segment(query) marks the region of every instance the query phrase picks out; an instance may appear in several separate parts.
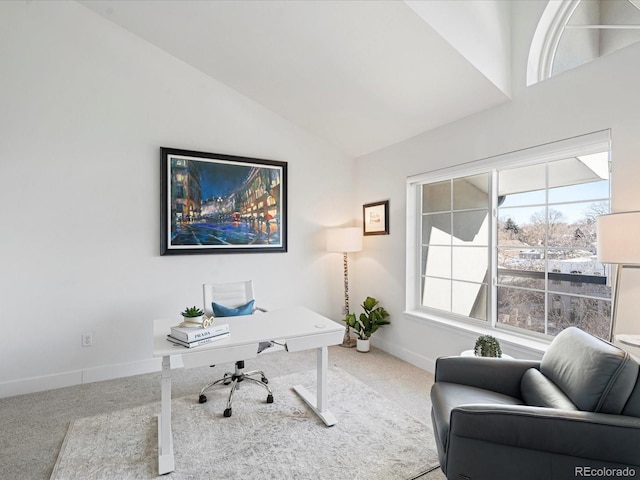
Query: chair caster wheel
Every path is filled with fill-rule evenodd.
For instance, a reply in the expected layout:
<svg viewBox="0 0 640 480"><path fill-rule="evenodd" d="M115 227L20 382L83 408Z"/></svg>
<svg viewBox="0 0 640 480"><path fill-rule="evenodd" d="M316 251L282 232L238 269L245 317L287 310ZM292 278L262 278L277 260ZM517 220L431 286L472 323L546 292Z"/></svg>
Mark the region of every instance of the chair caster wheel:
<svg viewBox="0 0 640 480"><path fill-rule="evenodd" d="M266 377L262 377L261 379L262 383L267 384L268 384L268 379Z"/></svg>
<svg viewBox="0 0 640 480"><path fill-rule="evenodd" d="M202 404L207 402L207 397L203 394L202 393L199 397L199 403Z"/></svg>
<svg viewBox="0 0 640 480"><path fill-rule="evenodd" d="M232 412L231 408L228 408L224 410L224 417L230 417L232 413Z"/></svg>
<svg viewBox="0 0 640 480"><path fill-rule="evenodd" d="M267 403L273 403L274 399L273 400L273 395L271 394L269 394L267 398Z"/></svg>

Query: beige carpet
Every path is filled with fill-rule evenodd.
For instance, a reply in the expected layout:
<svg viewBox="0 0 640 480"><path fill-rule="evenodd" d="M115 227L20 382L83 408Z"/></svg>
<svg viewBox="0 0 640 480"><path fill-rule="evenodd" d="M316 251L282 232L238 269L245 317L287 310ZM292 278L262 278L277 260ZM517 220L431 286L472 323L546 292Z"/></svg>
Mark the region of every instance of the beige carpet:
<svg viewBox="0 0 640 480"><path fill-rule="evenodd" d="M208 393L209 401L203 405L197 404L197 395L174 399L172 404L176 472L160 478L181 479L358 479L375 480L410 479L437 465L437 454L427 446L432 443L430 428L352 376L333 366L329 373L330 408L339 421L337 425L328 429L289 387L300 383L315 392L315 369L269 379L275 397L274 404L266 404L263 389L247 384L234 395L233 416L227 419L222 416L228 390L222 387ZM157 477L157 427L155 415L159 413L159 401L151 404L77 420L72 422L52 474L51 480L79 479L148 479Z"/></svg>

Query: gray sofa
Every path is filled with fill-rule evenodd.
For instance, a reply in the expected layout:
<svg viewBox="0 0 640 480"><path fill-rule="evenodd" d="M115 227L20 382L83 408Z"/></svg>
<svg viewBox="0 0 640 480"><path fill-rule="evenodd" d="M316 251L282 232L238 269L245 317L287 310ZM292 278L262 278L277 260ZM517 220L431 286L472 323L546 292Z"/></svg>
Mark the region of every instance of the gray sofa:
<svg viewBox="0 0 640 480"><path fill-rule="evenodd" d="M507 480L597 478L640 478L640 396L639 359L611 344L573 327L557 335L540 361L471 357L445 357L437 359L434 385L431 390L432 418L441 468L449 480Z"/></svg>

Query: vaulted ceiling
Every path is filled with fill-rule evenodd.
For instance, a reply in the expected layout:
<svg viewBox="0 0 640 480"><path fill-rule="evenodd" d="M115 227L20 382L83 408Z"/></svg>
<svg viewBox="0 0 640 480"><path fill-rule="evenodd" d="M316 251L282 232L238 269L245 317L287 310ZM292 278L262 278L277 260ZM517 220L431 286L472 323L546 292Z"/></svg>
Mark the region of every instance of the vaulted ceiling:
<svg viewBox="0 0 640 480"><path fill-rule="evenodd" d="M357 157L507 101L510 93L510 3L497 0L475 1L356 1L332 0L204 1L144 0L140 1L78 0L87 8L185 62L292 122L325 139L350 156Z"/></svg>

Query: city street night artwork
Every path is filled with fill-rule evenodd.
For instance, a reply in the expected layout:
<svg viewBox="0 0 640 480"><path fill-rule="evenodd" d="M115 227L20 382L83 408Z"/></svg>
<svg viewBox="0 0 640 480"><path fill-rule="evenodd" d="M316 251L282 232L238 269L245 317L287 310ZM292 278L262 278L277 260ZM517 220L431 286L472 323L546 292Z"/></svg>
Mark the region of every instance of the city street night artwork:
<svg viewBox="0 0 640 480"><path fill-rule="evenodd" d="M161 147L161 255L212 253L244 253L287 252L286 208L287 190L287 162L183 150Z"/></svg>

